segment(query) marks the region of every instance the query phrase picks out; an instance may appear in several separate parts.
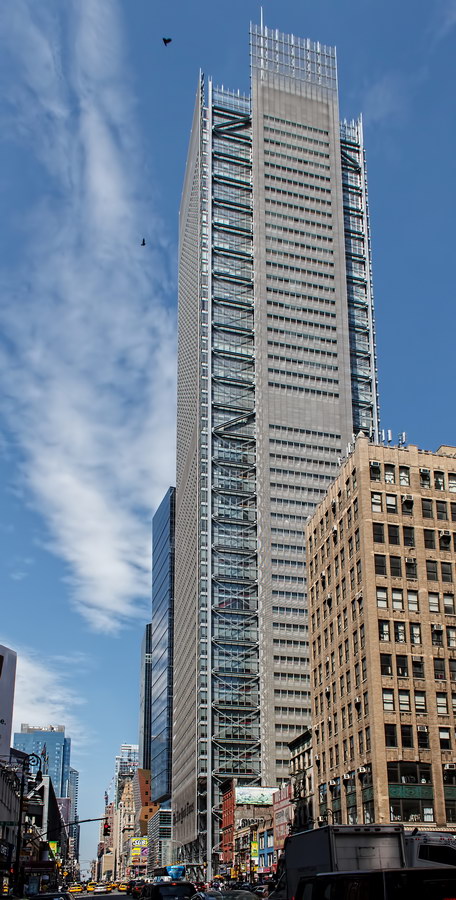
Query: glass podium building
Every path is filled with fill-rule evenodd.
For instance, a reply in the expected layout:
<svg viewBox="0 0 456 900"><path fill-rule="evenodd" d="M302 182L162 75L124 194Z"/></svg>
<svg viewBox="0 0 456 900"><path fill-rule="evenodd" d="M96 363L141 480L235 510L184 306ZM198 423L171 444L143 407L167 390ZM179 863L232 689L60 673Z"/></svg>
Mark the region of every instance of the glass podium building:
<svg viewBox="0 0 456 900"><path fill-rule="evenodd" d="M251 26L251 95L216 87L201 76L198 88L180 211L176 521L174 631L173 833L187 859L216 867L220 840L220 787L234 777L238 784L279 785L288 775L289 743L310 721L310 693L304 534L305 521L325 494L354 435L360 431L378 439L377 381L366 174L361 121L339 123L335 49L260 26Z"/></svg>

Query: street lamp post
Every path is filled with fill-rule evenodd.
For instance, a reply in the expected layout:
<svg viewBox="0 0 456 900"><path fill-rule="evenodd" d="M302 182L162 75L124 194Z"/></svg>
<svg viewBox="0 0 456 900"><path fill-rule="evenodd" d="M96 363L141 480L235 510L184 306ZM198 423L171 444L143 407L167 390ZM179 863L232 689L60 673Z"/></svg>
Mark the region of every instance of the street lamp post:
<svg viewBox="0 0 456 900"><path fill-rule="evenodd" d="M15 860L13 870L13 888L16 895L20 896L22 887L21 881L20 858L22 839L22 822L24 807L24 800L25 786L28 781L29 768L30 764L37 765L38 769L37 774L37 779L42 781L41 760L37 754L24 754L22 769L22 775L20 785L19 808L17 831Z"/></svg>

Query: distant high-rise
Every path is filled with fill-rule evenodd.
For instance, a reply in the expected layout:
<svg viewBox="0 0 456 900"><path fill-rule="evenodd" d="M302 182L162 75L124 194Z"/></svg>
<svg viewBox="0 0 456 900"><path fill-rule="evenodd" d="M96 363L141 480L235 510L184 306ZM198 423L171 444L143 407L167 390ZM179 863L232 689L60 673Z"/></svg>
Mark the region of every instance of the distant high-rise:
<svg viewBox="0 0 456 900"><path fill-rule="evenodd" d="M70 799L70 822L76 822L78 815L78 802L79 780L79 772L70 765L68 783L68 796ZM75 860L79 858L80 825L75 824L70 826L69 832L70 836L73 840L73 851Z"/></svg>
<svg viewBox="0 0 456 900"><path fill-rule="evenodd" d="M240 784L278 785L288 774L289 742L310 720L310 697L304 533L305 521L322 498L354 433L378 437L377 381L366 173L361 120L340 123L335 48L254 25L251 30L251 92L248 96L199 80L180 214L174 671L173 796L174 834L192 860L207 859L210 867L220 846L220 784L234 775Z"/></svg>
<svg viewBox="0 0 456 900"><path fill-rule="evenodd" d="M171 792L172 691L173 665L174 566L175 494L175 487L170 487L153 517L152 615L151 638L151 656L152 660L151 679L151 800L160 804L162 808L170 802Z"/></svg>
<svg viewBox="0 0 456 900"><path fill-rule="evenodd" d="M137 744L122 744L119 753L115 758L114 789L114 801L116 809L121 799L123 789L127 781L132 780L136 770L138 768L139 748Z"/></svg>
<svg viewBox="0 0 456 900"><path fill-rule="evenodd" d="M56 797L68 797L68 785L70 768L71 738L65 737L65 726L61 725L33 726L26 724L21 724L21 733L14 733L14 748L29 754L34 753L42 759L41 766L43 773L50 775Z"/></svg>
<svg viewBox="0 0 456 900"><path fill-rule="evenodd" d="M11 737L13 712L17 656L14 651L0 644L0 761L5 761L9 758Z"/></svg>
<svg viewBox="0 0 456 900"><path fill-rule="evenodd" d="M152 624L146 624L141 649L140 674L140 701L139 724L139 768L142 769L150 770L151 750L151 713L152 709L151 698L152 654Z"/></svg>

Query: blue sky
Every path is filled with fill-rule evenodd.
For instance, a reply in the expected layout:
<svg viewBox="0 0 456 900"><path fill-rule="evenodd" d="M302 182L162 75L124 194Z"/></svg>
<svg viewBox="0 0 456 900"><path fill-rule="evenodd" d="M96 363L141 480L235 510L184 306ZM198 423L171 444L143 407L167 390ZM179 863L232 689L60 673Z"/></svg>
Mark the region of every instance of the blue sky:
<svg viewBox="0 0 456 900"><path fill-rule="evenodd" d="M135 0L7 0L0 7L0 195L2 214L0 249L0 641L19 651L16 721L65 723L73 742L73 763L81 771L80 816L99 816L120 742L137 740L139 647L150 604L151 516L174 476L177 222L181 186L199 68L227 87L249 91L248 26L260 18L260 6L252 0L233 0L229 3ZM454 279L456 0L317 0L265 0L263 21L270 27L338 46L341 117L352 118L363 112L368 163L382 426L428 450L456 440L454 408ZM96 850L96 827L84 827L81 858L90 859ZM161 37L173 37L166 49Z"/></svg>

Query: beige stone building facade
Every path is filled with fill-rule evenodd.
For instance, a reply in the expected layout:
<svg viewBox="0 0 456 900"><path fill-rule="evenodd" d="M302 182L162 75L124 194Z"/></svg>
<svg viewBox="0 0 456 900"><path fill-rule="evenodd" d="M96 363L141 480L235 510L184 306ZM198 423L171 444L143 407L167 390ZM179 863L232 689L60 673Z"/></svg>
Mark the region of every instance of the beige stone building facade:
<svg viewBox="0 0 456 900"><path fill-rule="evenodd" d="M443 446L435 454L410 446L395 447L373 444L360 435L325 497L308 523L306 532L311 664L314 819L339 823L402 822L423 827L456 829L456 608L455 604L456 526L456 448Z"/></svg>

